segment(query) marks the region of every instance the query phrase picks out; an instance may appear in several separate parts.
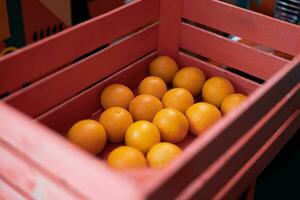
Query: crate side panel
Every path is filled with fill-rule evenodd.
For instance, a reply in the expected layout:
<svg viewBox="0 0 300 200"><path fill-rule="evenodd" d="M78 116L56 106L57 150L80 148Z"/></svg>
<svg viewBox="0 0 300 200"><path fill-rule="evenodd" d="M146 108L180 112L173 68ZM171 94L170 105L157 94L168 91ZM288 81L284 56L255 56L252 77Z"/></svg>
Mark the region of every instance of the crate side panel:
<svg viewBox="0 0 300 200"><path fill-rule="evenodd" d="M190 184L180 198L187 199L191 198L198 199L211 199L234 175L272 136L296 109L300 100L300 94L299 87L296 87L277 104L256 124L233 145L212 165L200 176Z"/></svg>
<svg viewBox="0 0 300 200"><path fill-rule="evenodd" d="M247 46L243 44L232 41L223 37L199 28L193 26L188 24L183 23L182 28L181 47L201 55L230 66L235 68L246 73L266 80L285 65L287 61L278 57L272 55Z"/></svg>
<svg viewBox="0 0 300 200"><path fill-rule="evenodd" d="M159 16L159 0L145 0L141 1L136 1L130 4L123 6L105 14L82 23L55 35L21 49L0 59L0 74L2 78L0 80L0 94L17 89L26 82L33 81L67 63L72 61L77 58L128 33L150 22L157 20Z"/></svg>
<svg viewBox="0 0 300 200"><path fill-rule="evenodd" d="M93 87L81 93L69 100L61 104L55 108L44 114L38 117L37 120L41 122L51 128L61 133L63 133L70 128L71 125L77 121L82 119L89 118L92 114L101 109L100 100L101 91L108 85L114 83L121 83L126 85L132 89L136 88L141 80L148 74L148 64L155 58L156 53L151 53L151 54L123 69L117 73L113 75L102 81ZM80 107L82 109L76 109Z"/></svg>
<svg viewBox="0 0 300 200"><path fill-rule="evenodd" d="M95 54L58 72L47 77L26 88L7 97L4 101L31 116L36 117L47 111L62 102L78 93L78 92L110 75L148 53L154 51L156 47L157 37L157 23L141 31L134 34L128 38L111 46L106 49Z"/></svg>
<svg viewBox="0 0 300 200"><path fill-rule="evenodd" d="M260 14L236 7L223 2L214 0L210 1L186 0L185 1L183 13L183 17L199 23L222 31L230 34L235 35L275 49L295 56L300 52L300 30L299 26L288 23ZM289 42L286 42L288 37Z"/></svg>
<svg viewBox="0 0 300 200"><path fill-rule="evenodd" d="M104 199L130 199L134 200L138 199L142 199L143 195L141 190L135 187L131 181L127 178L117 174L106 165L89 154L68 142L56 133L41 125L9 106L1 102L0 103L0 116L1 120L0 125L0 139L6 143L17 151L22 153L23 158L33 163L41 169L46 174L54 180L65 184L65 186L83 195L89 199L93 199L96 197L100 197ZM112 192L112 188L118 188L118 192ZM13 123L17 123L19 125L12 126ZM49 156L49 152L51 152L51 156Z"/></svg>
<svg viewBox="0 0 300 200"><path fill-rule="evenodd" d="M18 191L14 189L11 185L7 184L4 180L2 180L0 176L0 199L5 200L29 200L29 198L25 196Z"/></svg>

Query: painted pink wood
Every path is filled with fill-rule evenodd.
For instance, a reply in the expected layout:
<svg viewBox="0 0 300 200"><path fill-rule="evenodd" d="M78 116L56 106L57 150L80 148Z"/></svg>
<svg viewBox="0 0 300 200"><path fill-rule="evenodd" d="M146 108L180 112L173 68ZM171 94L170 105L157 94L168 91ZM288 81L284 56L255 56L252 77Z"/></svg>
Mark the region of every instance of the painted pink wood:
<svg viewBox="0 0 300 200"><path fill-rule="evenodd" d="M297 108L299 106L300 98L300 83L298 88L297 86L286 96L280 102L275 105L273 109L266 114L263 118L246 133L221 156L200 176L189 185L181 195L179 199L211 199L238 171L265 143Z"/></svg>
<svg viewBox="0 0 300 200"><path fill-rule="evenodd" d="M0 139L0 145L1 143L0 152L1 161L0 166L0 175L10 182L16 187L19 188L26 197L30 197L33 199L43 199L47 200L60 199L73 200L78 199L87 199L87 198L73 191L68 191L61 183L55 182L45 175L38 170L35 166L30 163L27 163L23 161L20 155L23 153L17 152Z"/></svg>
<svg viewBox="0 0 300 200"><path fill-rule="evenodd" d="M88 118L100 109L101 109L100 100L101 91L108 85L114 83L122 83L127 85L128 87L133 88L137 87L138 83L147 75L148 71L148 65L154 57L155 57L156 53L152 53L145 57L129 66L125 68L94 86L77 95L69 100L63 103L51 110L36 119L51 128L61 133L63 133L67 131L73 123L81 119Z"/></svg>
<svg viewBox="0 0 300 200"><path fill-rule="evenodd" d="M263 79L267 79L284 66L288 62L283 59L270 54L248 46L237 42L232 41L224 37L218 35L197 27L184 23L182 23L181 47L216 61L252 75Z"/></svg>
<svg viewBox="0 0 300 200"><path fill-rule="evenodd" d="M158 51L158 55L166 55L170 56L177 61L178 57L180 41L181 20L183 5L183 1L185 0L160 0L160 6L159 29L159 34Z"/></svg>
<svg viewBox="0 0 300 200"><path fill-rule="evenodd" d="M229 79L233 84L236 90L237 91L241 93L249 95L250 94L256 89L262 85L245 78L228 71L224 69L211 64L193 57L184 53L181 52L179 55L179 64L182 66L194 66L198 67L204 72L207 77L218 76L225 77Z"/></svg>
<svg viewBox="0 0 300 200"><path fill-rule="evenodd" d="M222 31L231 34L238 36L275 49L296 56L300 50L299 42L300 44L300 30L298 26L288 23L260 14L243 9L237 7L217 0L208 1L190 0L185 0L184 2L183 17L199 23Z"/></svg>
<svg viewBox="0 0 300 200"><path fill-rule="evenodd" d="M58 72L51 75L46 78L39 81L34 84L7 97L4 101L15 107L21 111L33 117L40 115L71 97L87 87L110 75L148 53L153 51L156 49L157 39L157 24L156 24L131 35L127 38L114 44L108 48L93 55Z"/></svg>
<svg viewBox="0 0 300 200"><path fill-rule="evenodd" d="M62 184L67 189L78 192L88 199L129 199L133 200L142 199L143 195L139 188L135 187L133 183L125 177L119 175L107 166L92 156L76 147L54 132L43 126L33 121L29 118L18 112L14 109L1 102L0 103L0 140L4 142L19 152L22 152L22 157L36 166L53 180ZM112 188L117 188L118 192L113 192Z"/></svg>
<svg viewBox="0 0 300 200"><path fill-rule="evenodd" d="M251 185L250 186L247 190L246 196L246 200L254 200L255 198L255 193L256 183L255 183Z"/></svg>
<svg viewBox="0 0 300 200"><path fill-rule="evenodd" d="M0 176L0 178L0 199L3 200L28 200L30 199L26 197L21 194L10 185L5 182L3 180L2 181Z"/></svg>
<svg viewBox="0 0 300 200"><path fill-rule="evenodd" d="M154 182L147 192L151 198L164 198L166 197L173 198L189 183L197 177L233 144L254 125L282 98L299 82L300 76L300 69L298 64L300 59L300 56L299 56L280 70L261 87L254 91L253 94L248 97L247 101L231 114L221 120L203 134L186 148L180 159L175 160L166 172L156 180Z"/></svg>
<svg viewBox="0 0 300 200"><path fill-rule="evenodd" d="M0 72L1 76L0 81L0 94L9 91L11 91L21 86L24 82L33 81L67 63L107 43L140 27L149 22L157 20L159 16L159 0L138 0L130 4L122 6L103 15L94 18L41 41L30 45L0 59Z"/></svg>
<svg viewBox="0 0 300 200"><path fill-rule="evenodd" d="M256 178L263 170L272 160L281 149L288 141L299 128L300 120L300 111L299 109L293 113L289 118L276 132L254 156L238 171L235 175L216 195L213 199L216 200L229 200L236 199L241 193L244 189L248 187L249 183L253 182Z"/></svg>

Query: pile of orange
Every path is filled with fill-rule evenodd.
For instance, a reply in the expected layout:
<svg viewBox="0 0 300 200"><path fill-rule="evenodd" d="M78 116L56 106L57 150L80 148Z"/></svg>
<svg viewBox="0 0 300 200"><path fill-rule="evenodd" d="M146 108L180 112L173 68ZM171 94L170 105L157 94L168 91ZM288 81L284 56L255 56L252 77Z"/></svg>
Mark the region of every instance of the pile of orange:
<svg viewBox="0 0 300 200"><path fill-rule="evenodd" d="M101 105L105 109L100 116L98 121L92 120L82 120L73 125L69 131L68 136L69 140L86 150L94 154L100 153L107 142L125 144L113 150L109 155L107 161L110 166L117 168L160 167L166 166L180 154L181 150L176 144L181 142L185 138L189 131L196 136L201 135L224 115L235 109L247 98L244 94L236 93L234 87L230 81L223 77L212 77L207 80L205 75L201 69L192 66L186 67L180 69L174 60L167 56L159 56L150 63L149 70L150 75L141 81L138 87L138 95L134 96L132 90L123 84L113 84L106 87L101 94ZM196 99L203 99L197 103Z"/></svg>

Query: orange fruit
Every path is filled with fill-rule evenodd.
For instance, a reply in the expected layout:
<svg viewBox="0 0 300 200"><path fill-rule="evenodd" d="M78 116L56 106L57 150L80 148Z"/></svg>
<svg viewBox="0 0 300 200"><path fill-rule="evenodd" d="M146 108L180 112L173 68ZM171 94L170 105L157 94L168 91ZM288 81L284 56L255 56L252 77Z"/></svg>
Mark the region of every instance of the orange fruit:
<svg viewBox="0 0 300 200"><path fill-rule="evenodd" d="M155 145L150 149L147 155L147 160L150 166L154 168L159 168L164 167L170 163L172 161L182 152L180 148L172 143L163 142Z"/></svg>
<svg viewBox="0 0 300 200"><path fill-rule="evenodd" d="M178 70L178 66L174 60L171 57L167 56L159 56L150 63L149 68L149 72L151 76L157 76L164 80L167 84L170 83Z"/></svg>
<svg viewBox="0 0 300 200"><path fill-rule="evenodd" d="M79 146L89 152L93 154L97 154L101 152L101 151L104 147L106 143L106 134L105 130L101 124L94 120L90 120L89 119L85 120L82 120L74 124L69 131L67 135L67 138L73 143Z"/></svg>
<svg viewBox="0 0 300 200"><path fill-rule="evenodd" d="M188 108L186 115L189 122L191 132L196 135L200 135L201 134L207 129L212 126L215 122L221 119L221 113L218 109L218 108L211 104L205 102L201 102L195 104Z"/></svg>
<svg viewBox="0 0 300 200"><path fill-rule="evenodd" d="M126 86L121 84L114 84L107 86L103 91L101 95L101 104L104 109L106 109L112 107L121 107L127 109L130 102L134 97L134 95L132 91Z"/></svg>
<svg viewBox="0 0 300 200"><path fill-rule="evenodd" d="M129 126L127 130L125 135L125 139L126 145L137 148L139 150L143 153L147 153L152 146L160 142L160 135L159 131L153 123L146 121L142 120L136 122Z"/></svg>
<svg viewBox="0 0 300 200"><path fill-rule="evenodd" d="M185 113L188 108L193 104L194 104L194 100L192 94L187 90L183 88L175 88L170 90L165 93L162 99L163 106L166 108L173 108L178 110L182 112L183 113Z"/></svg>
<svg viewBox="0 0 300 200"><path fill-rule="evenodd" d="M139 83L138 92L140 94L147 94L152 95L158 98L158 99L162 99L161 98L166 91L167 93L167 87L164 81L160 78L156 76L149 76L142 80L140 84Z"/></svg>
<svg viewBox="0 0 300 200"><path fill-rule="evenodd" d="M198 96L201 92L202 87L204 83L206 80L205 74L199 69L195 67L186 67L184 68L183 68L177 72L173 80L173 87L176 88L184 88L188 90L193 96Z"/></svg>
<svg viewBox="0 0 300 200"><path fill-rule="evenodd" d="M132 115L135 121L140 120L145 120L152 121L155 115L159 110L163 108L162 104L159 99L151 95L143 94L136 97L130 102L129 107L129 111Z"/></svg>
<svg viewBox="0 0 300 200"><path fill-rule="evenodd" d="M187 134L189 126L186 117L179 111L175 109L170 108L166 108L161 110L155 115L155 116L153 120L153 124L157 127L160 132L162 140L166 142L177 143L183 140Z"/></svg>
<svg viewBox="0 0 300 200"><path fill-rule="evenodd" d="M101 115L99 119L100 124L102 124L106 131L107 136L109 141L113 143L118 143L124 141L125 134L127 129L133 122L132 116L131 115L128 111L123 108L119 107L111 107L104 111Z"/></svg>
<svg viewBox="0 0 300 200"><path fill-rule="evenodd" d="M238 107L242 102L246 100L247 97L244 95L239 93L235 93L233 94L232 94L226 97L223 101L221 105L221 110L223 114L229 113L231 111Z"/></svg>
<svg viewBox="0 0 300 200"><path fill-rule="evenodd" d="M204 101L212 104L218 107L220 107L223 100L229 95L234 93L235 91L234 87L233 86L230 81L224 78L220 77L212 77L205 82L203 87L202 90L202 96Z"/></svg>
<svg viewBox="0 0 300 200"><path fill-rule="evenodd" d="M126 168L140 168L145 167L147 166L147 162L145 157L140 151L135 148L127 146L122 146L115 149L109 154L108 159L108 163L111 167L123 169Z"/></svg>

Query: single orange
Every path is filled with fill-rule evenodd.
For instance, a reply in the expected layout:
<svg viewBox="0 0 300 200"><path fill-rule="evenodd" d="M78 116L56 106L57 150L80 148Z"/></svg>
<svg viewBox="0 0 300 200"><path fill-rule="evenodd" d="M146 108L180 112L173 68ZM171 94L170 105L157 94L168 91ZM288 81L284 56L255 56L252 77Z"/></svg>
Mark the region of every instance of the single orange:
<svg viewBox="0 0 300 200"><path fill-rule="evenodd" d="M134 97L133 93L127 86L120 84L113 84L108 86L103 90L103 91L101 95L101 104L104 109L106 109L112 107L121 107L127 109L130 102Z"/></svg>
<svg viewBox="0 0 300 200"><path fill-rule="evenodd" d="M109 166L116 168L122 169L129 168L140 168L145 167L147 166L147 162L145 157L140 151L135 148L127 146L122 146L115 149L109 154L108 158L107 162L108 161Z"/></svg>
<svg viewBox="0 0 300 200"><path fill-rule="evenodd" d="M182 152L180 148L172 143L163 142L155 145L150 149L147 155L147 160L149 164L150 167L157 168L161 168L166 166L170 163Z"/></svg>
<svg viewBox="0 0 300 200"><path fill-rule="evenodd" d="M201 92L203 85L206 80L205 74L199 68L193 67L185 67L183 68L177 72L173 80L173 87L176 88L184 88L188 90L194 97L199 95Z"/></svg>
<svg viewBox="0 0 300 200"><path fill-rule="evenodd" d="M218 107L220 107L223 100L229 95L234 93L236 91L235 90L231 82L228 80L224 78L220 77L212 77L205 82L203 87L202 90L202 96L204 101L212 104Z"/></svg>
<svg viewBox="0 0 300 200"><path fill-rule="evenodd" d="M67 138L73 143L93 154L97 154L101 152L104 147L106 143L106 134L105 130L101 124L94 120L81 120L73 125L69 131L67 135Z"/></svg>
<svg viewBox="0 0 300 200"><path fill-rule="evenodd" d="M165 93L162 99L163 106L166 108L173 108L178 110L182 112L183 113L185 113L188 108L193 104L194 104L194 100L192 95L187 89L181 88L173 88Z"/></svg>
<svg viewBox="0 0 300 200"><path fill-rule="evenodd" d="M125 139L126 145L137 148L139 150L143 153L147 153L151 147L160 142L160 135L159 131L153 123L146 121L142 120L136 122L129 126L129 127L126 132Z"/></svg>
<svg viewBox="0 0 300 200"><path fill-rule="evenodd" d="M140 84L139 85L138 90L139 94L147 94L152 95L158 98L159 99L161 99L165 92L167 92L167 87L164 81L160 78L156 76L149 76L142 80Z"/></svg>
<svg viewBox="0 0 300 200"><path fill-rule="evenodd" d="M129 111L136 122L138 120L143 120L152 121L156 113L163 108L162 104L159 99L151 95L143 94L136 97L130 102L129 107Z"/></svg>
<svg viewBox="0 0 300 200"><path fill-rule="evenodd" d="M189 126L188 122L184 114L177 110L172 108L166 108L161 110L155 115L155 116L153 120L153 124L157 127L160 132L162 140L166 142L177 143L183 140L187 134Z"/></svg>
<svg viewBox="0 0 300 200"><path fill-rule="evenodd" d="M205 102L201 102L193 105L187 110L186 115L189 122L191 132L196 135L200 135L201 134L207 129L212 126L215 122L221 119L221 113L218 109L218 108L211 104Z"/></svg>
<svg viewBox="0 0 300 200"><path fill-rule="evenodd" d="M235 109L244 101L245 101L247 97L244 95L239 93L236 93L232 94L226 97L223 101L221 105L221 110L223 114L226 114Z"/></svg>
<svg viewBox="0 0 300 200"><path fill-rule="evenodd" d="M150 63L149 68L149 72L151 76L157 76L164 80L167 84L170 83L178 70L178 66L174 60L171 57L167 56L159 56Z"/></svg>
<svg viewBox="0 0 300 200"><path fill-rule="evenodd" d="M133 122L132 116L131 115L128 111L123 108L119 107L111 107L104 111L101 115L99 119L100 124L102 124L106 131L107 137L108 135L108 140L113 143L118 143L124 141L125 134L127 129Z"/></svg>

